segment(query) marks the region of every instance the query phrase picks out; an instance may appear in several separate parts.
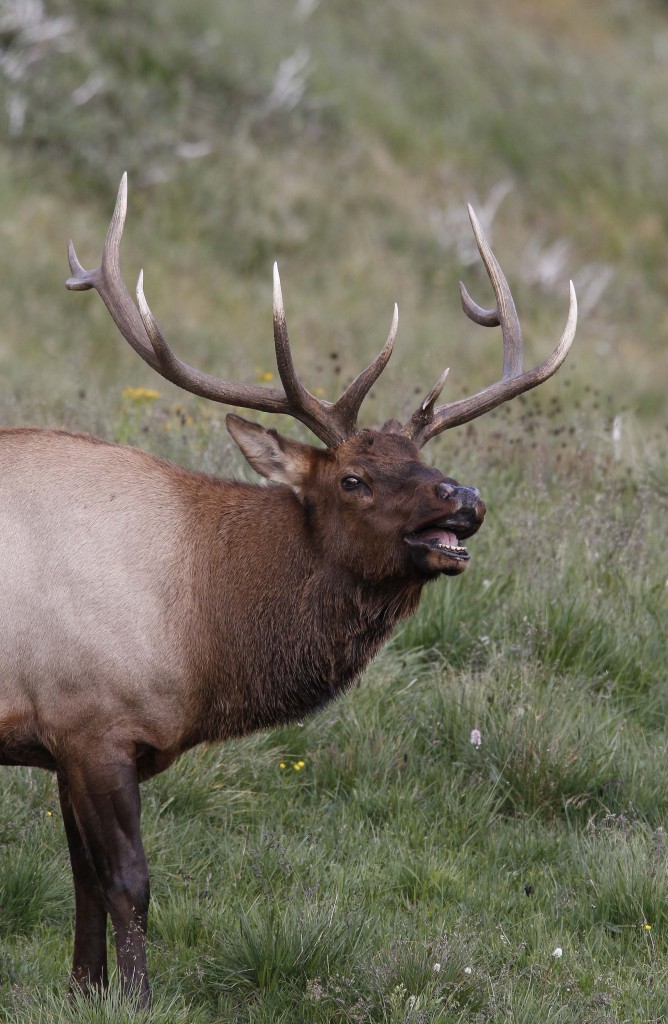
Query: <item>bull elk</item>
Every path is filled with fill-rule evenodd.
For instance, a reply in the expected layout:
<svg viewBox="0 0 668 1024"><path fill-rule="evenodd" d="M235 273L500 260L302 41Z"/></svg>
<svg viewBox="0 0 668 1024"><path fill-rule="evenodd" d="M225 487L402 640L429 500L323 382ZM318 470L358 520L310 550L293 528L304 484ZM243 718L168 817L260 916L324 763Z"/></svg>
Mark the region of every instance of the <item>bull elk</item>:
<svg viewBox="0 0 668 1024"><path fill-rule="evenodd" d="M124 175L98 269L84 270L70 242L71 291L97 290L122 335L147 364L185 391L233 406L289 415L304 423L326 447L311 447L229 413L226 427L253 468L274 487L214 478L167 463L143 451L57 430L3 429L0 439L0 764L37 766L55 772L74 881L76 916L71 986L87 992L107 985L106 921L112 919L121 989L144 1005L150 1000L145 947L150 880L140 834L140 782L166 769L182 753L199 743L218 741L289 722L315 711L350 686L401 620L416 610L424 585L441 575L459 575L470 562L464 542L480 528L486 510L479 493L420 461L419 449L442 431L471 420L549 379L566 357L577 326L573 284L567 326L554 352L535 369L524 371L521 331L510 289L473 211L469 209L473 231L496 296L496 308L483 310L460 286L464 313L476 323L503 329L504 366L501 379L468 398L437 406L447 370L404 425L392 420L379 429L357 428L359 407L391 356L398 323L397 308L383 349L333 403L315 398L301 383L293 366L278 273L274 267L274 340L282 389L232 383L189 367L174 354L148 307L140 273L135 306L120 274L119 251L128 202Z"/></svg>

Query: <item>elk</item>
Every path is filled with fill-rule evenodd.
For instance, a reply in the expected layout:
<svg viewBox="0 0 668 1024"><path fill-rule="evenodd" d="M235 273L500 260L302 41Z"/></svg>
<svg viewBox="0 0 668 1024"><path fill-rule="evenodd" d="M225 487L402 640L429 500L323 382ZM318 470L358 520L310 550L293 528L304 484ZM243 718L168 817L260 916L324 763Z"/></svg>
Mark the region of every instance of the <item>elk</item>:
<svg viewBox="0 0 668 1024"><path fill-rule="evenodd" d="M127 183L124 175L98 269L84 270L70 242L70 291L97 290L123 337L151 368L186 391L234 407L286 414L304 424L326 447L309 446L229 413L226 427L248 461L272 486L221 479L181 468L136 449L58 430L2 429L0 436L0 764L37 766L55 772L74 881L75 927L71 988L91 992L107 986L106 922L111 917L121 989L140 1005L150 1002L145 949L150 879L140 836L140 783L164 770L189 748L289 722L315 711L350 686L401 620L416 610L424 586L439 576L462 574L470 560L464 541L480 529L486 511L479 493L420 461L420 448L443 431L467 422L547 380L562 365L575 334L577 312L573 284L566 330L552 354L536 368L524 372L522 335L510 288L471 208L472 229L497 300L494 309L481 308L460 285L464 311L475 323L502 328L504 363L502 379L468 398L437 406L447 370L404 425L394 420L375 430L356 427L361 404L391 356L399 319L396 307L385 347L333 403L315 398L300 382L293 364L278 273L274 266L274 341L282 389L233 383L191 368L173 353L146 302L140 273L134 304L120 274L120 246L127 209Z"/></svg>

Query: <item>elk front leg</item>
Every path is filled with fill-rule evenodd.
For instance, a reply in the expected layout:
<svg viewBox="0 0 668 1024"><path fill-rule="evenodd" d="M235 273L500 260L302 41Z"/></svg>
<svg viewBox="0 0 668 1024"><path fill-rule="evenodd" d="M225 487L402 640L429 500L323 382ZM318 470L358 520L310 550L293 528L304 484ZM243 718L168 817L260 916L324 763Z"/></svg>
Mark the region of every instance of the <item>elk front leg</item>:
<svg viewBox="0 0 668 1024"><path fill-rule="evenodd" d="M58 779L60 803L68 845L74 883L75 901L75 931L71 987L72 992L77 989L87 993L92 990L104 990L108 984L106 933L107 913L103 894L91 859L88 854L78 827L70 799L68 784L64 775L59 770Z"/></svg>
<svg viewBox="0 0 668 1024"><path fill-rule="evenodd" d="M95 764L91 764L91 754L72 758L66 773L69 800L81 838L90 857L104 902L114 928L118 969L122 991L143 1005L148 1005L150 1001L146 959L146 938L149 897L148 869L140 834L140 795L135 761L115 751L108 755L96 749ZM86 927L82 924L81 941L84 945L87 940ZM96 933L99 942L99 914L98 910Z"/></svg>

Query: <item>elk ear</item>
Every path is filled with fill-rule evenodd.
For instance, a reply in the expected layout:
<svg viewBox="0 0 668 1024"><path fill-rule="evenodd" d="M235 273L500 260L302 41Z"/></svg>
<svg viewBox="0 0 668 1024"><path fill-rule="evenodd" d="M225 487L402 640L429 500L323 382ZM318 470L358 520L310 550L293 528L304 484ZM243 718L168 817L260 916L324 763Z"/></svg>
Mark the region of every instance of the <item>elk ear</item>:
<svg viewBox="0 0 668 1024"><path fill-rule="evenodd" d="M283 437L274 430L267 430L259 425L229 413L226 417L226 424L229 432L252 467L261 475L274 482L289 485L300 498L304 482L311 468L312 449L307 445Z"/></svg>

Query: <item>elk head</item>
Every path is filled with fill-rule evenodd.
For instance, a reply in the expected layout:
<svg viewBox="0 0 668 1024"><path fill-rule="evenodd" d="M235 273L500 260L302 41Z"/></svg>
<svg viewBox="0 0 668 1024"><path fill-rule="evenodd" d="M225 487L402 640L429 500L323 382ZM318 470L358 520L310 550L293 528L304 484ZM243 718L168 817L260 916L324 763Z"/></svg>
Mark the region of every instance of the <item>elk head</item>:
<svg viewBox="0 0 668 1024"><path fill-rule="evenodd" d="M524 371L522 334L510 289L471 206L469 214L477 245L494 290L497 305L489 310L476 305L460 283L463 310L470 319L483 326L502 326L504 361L502 378L471 397L436 406L449 371L444 372L405 425L393 420L380 430L357 430L357 418L362 402L390 359L399 322L396 304L388 338L377 358L350 383L335 403L319 399L304 388L295 371L289 342L278 270L274 264L274 334L276 362L283 389L232 383L188 366L172 352L147 303L143 288L143 270L138 277L135 306L121 276L119 254L127 207L127 180L124 174L104 246L101 267L88 271L81 266L70 241L69 258L72 275L66 283L69 290L97 289L125 340L154 370L184 390L228 405L290 415L304 423L326 446L325 450L302 444L229 414L227 428L252 466L267 479L290 486L312 518L315 531L327 512L328 527L321 538L334 565L382 579L413 574L422 579L463 572L470 558L462 542L480 527L486 510L476 489L465 487L420 462L419 449L443 431L469 421L547 380L563 363L575 334L577 314L575 292L571 282L569 315L561 340L550 356L534 369ZM380 559L369 558L380 537L387 539Z"/></svg>
<svg viewBox="0 0 668 1024"><path fill-rule="evenodd" d="M227 428L254 469L269 480L291 486L307 512L310 532L317 540L328 566L368 580L428 578L441 574L456 575L466 568L470 555L460 541L476 532L483 520L485 507L476 488L463 487L420 461L417 446L401 433L361 429L333 449L320 449L294 441L229 413Z"/></svg>

